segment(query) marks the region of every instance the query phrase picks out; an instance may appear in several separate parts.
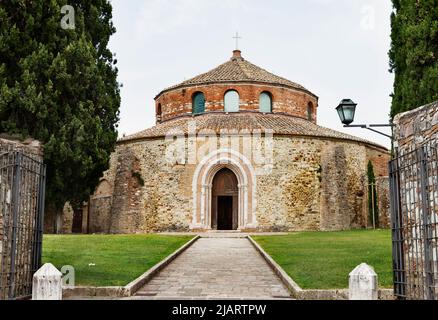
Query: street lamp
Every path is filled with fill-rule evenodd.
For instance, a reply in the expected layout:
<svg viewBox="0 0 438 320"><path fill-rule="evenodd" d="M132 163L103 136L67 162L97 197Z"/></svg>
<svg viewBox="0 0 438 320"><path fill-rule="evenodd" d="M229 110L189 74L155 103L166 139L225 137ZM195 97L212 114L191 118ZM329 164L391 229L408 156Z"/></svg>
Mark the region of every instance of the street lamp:
<svg viewBox="0 0 438 320"><path fill-rule="evenodd" d="M385 136L389 138L393 141L394 140L393 136L387 134L374 129L372 128L379 127L394 127L394 124L390 123L388 124L372 124L368 125L364 124L356 125L350 125L353 123L357 104L350 99L343 99L340 103L336 108L338 114L341 121L344 125L344 127L352 127L363 128Z"/></svg>
<svg viewBox="0 0 438 320"><path fill-rule="evenodd" d="M342 123L347 126L351 124L354 121L355 111L357 104L355 103L350 99L343 99L336 109L340 118Z"/></svg>

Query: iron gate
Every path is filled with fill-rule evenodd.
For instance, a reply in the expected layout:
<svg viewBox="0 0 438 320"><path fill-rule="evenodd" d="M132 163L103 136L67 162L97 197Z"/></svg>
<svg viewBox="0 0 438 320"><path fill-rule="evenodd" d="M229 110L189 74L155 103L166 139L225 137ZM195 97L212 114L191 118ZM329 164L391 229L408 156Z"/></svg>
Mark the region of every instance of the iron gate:
<svg viewBox="0 0 438 320"><path fill-rule="evenodd" d="M430 141L417 149L400 155L389 163L391 199L391 215L393 254L394 288L395 295L402 299L419 299L438 300L438 158L438 147L435 141Z"/></svg>
<svg viewBox="0 0 438 320"><path fill-rule="evenodd" d="M41 266L41 254L43 223L45 179L45 166L40 159L34 156L25 154L19 151L0 151L0 299L17 299L26 297L31 295L33 273Z"/></svg>

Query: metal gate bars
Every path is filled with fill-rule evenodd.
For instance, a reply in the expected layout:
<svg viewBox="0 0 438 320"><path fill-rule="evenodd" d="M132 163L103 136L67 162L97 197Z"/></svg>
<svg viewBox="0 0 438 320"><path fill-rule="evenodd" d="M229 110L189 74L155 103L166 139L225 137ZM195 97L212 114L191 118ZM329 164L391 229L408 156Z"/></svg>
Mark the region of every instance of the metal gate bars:
<svg viewBox="0 0 438 320"><path fill-rule="evenodd" d="M27 155L19 151L0 151L0 299L17 299L26 297L31 295L32 278L33 274L41 265L41 254L45 189L45 166L42 161L33 156Z"/></svg>
<svg viewBox="0 0 438 320"><path fill-rule="evenodd" d="M435 141L430 141L417 149L403 154L393 160L389 164L391 199L391 215L393 254L394 292L397 297L404 299L419 299L438 300L438 149Z"/></svg>

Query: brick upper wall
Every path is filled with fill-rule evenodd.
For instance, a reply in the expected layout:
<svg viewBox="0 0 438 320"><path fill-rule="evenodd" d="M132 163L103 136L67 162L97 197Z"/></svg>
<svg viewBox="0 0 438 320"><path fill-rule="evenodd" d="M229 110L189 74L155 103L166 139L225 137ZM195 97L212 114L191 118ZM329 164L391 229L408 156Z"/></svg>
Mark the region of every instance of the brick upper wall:
<svg viewBox="0 0 438 320"><path fill-rule="evenodd" d="M387 177L388 175L388 162L390 161L391 157L390 153L389 152L385 152L381 150L369 147L368 149L367 147L367 160L372 162L375 176L378 177Z"/></svg>
<svg viewBox="0 0 438 320"><path fill-rule="evenodd" d="M231 84L219 84L195 85L191 87L179 88L164 92L156 98L156 109L157 123L164 121L183 115L192 114L192 102L194 94L198 92L204 93L205 99L205 112L224 111L224 96L227 91L231 90L235 90L239 93L240 103L240 110L245 111L259 111L259 97L262 92L267 92L271 94L272 99L273 113L282 113L306 119L308 118L308 106L311 105L312 114L311 121L316 124L317 116L318 98L308 92L290 88L272 85L258 84Z"/></svg>

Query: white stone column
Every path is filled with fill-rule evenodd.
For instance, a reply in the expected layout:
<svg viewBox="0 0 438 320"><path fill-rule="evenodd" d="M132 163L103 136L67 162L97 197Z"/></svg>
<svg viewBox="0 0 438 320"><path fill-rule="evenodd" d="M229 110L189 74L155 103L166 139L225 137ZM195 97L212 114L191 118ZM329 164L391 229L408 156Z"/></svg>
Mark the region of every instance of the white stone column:
<svg viewBox="0 0 438 320"><path fill-rule="evenodd" d="M207 185L203 184L202 186L201 193L201 199L200 218L200 224L203 228L205 226L206 204L206 189Z"/></svg>
<svg viewBox="0 0 438 320"><path fill-rule="evenodd" d="M378 287L377 283L378 279L376 274L373 268L365 263L362 263L355 268L349 275L349 300L378 300Z"/></svg>
<svg viewBox="0 0 438 320"><path fill-rule="evenodd" d="M46 263L34 274L33 279L32 296L32 300L62 300L62 273L54 266L50 263Z"/></svg>
<svg viewBox="0 0 438 320"><path fill-rule="evenodd" d="M205 228L209 230L211 229L211 224L212 206L212 185L210 184L211 185L206 185L205 189L206 189L206 209L205 216L206 214L205 224Z"/></svg>
<svg viewBox="0 0 438 320"><path fill-rule="evenodd" d="M244 227L244 216L243 197L243 193L242 184L238 184L238 230L243 229Z"/></svg>
<svg viewBox="0 0 438 320"><path fill-rule="evenodd" d="M241 191L242 201L241 199L242 207L242 218L243 216L242 227L246 229L248 222L248 188L247 184L242 184L241 187L242 193Z"/></svg>

